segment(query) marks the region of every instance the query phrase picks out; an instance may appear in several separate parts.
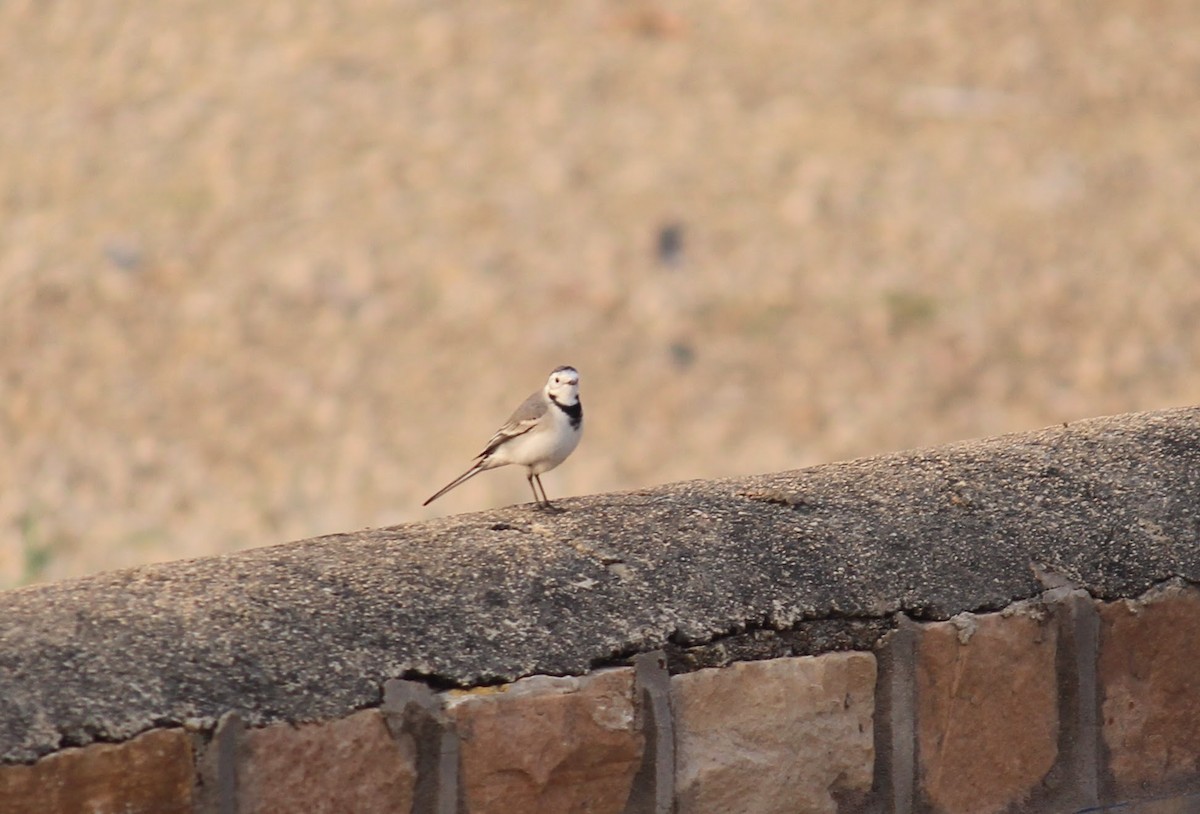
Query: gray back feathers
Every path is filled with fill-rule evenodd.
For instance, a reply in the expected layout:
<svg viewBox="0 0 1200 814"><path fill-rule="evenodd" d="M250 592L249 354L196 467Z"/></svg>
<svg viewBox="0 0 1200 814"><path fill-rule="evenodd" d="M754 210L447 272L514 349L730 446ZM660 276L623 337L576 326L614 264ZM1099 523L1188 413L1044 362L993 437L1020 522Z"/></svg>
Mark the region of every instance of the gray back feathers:
<svg viewBox="0 0 1200 814"><path fill-rule="evenodd" d="M524 434L536 426L538 420L546 414L547 406L542 390L538 390L533 393L519 406L488 442L484 450L476 458L483 459L492 453L499 445L512 438Z"/></svg>

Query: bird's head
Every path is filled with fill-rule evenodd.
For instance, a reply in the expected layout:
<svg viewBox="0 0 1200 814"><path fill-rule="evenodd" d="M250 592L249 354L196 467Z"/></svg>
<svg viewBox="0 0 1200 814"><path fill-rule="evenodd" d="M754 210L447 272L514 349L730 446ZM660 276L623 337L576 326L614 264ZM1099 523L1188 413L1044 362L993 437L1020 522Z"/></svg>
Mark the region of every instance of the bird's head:
<svg viewBox="0 0 1200 814"><path fill-rule="evenodd" d="M572 406L579 402L579 372L571 366L560 366L550 374L545 389L546 394L561 405Z"/></svg>

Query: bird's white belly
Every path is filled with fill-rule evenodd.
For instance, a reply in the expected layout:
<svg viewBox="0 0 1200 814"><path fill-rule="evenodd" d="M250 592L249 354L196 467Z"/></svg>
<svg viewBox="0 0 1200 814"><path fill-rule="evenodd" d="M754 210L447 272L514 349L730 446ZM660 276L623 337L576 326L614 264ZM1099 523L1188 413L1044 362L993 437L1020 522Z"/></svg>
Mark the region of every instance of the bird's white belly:
<svg viewBox="0 0 1200 814"><path fill-rule="evenodd" d="M527 466L532 474L540 474L555 468L565 460L577 446L582 434L582 427L572 429L564 415L553 423L533 430L504 444L493 457L499 462Z"/></svg>

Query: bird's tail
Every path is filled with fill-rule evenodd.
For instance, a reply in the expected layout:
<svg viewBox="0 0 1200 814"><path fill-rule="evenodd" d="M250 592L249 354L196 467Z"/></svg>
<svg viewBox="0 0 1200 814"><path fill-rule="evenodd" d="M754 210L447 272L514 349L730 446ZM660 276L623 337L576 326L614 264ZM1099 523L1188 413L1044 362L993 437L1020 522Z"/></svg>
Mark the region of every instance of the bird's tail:
<svg viewBox="0 0 1200 814"><path fill-rule="evenodd" d="M453 480L426 500L422 505L426 506L446 493L488 468L481 463L476 463L474 466Z"/></svg>

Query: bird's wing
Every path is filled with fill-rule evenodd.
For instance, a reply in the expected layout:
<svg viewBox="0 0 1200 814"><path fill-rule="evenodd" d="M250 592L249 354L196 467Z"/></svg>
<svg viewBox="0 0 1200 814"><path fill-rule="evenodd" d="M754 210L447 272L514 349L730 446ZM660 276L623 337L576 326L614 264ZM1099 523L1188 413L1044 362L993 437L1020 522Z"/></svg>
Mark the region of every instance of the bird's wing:
<svg viewBox="0 0 1200 814"><path fill-rule="evenodd" d="M537 425L547 411L547 406L541 390L530 395L512 414L504 424L496 432L488 442L484 450L477 456L477 460L481 460L492 454L500 445L513 438L529 432Z"/></svg>

